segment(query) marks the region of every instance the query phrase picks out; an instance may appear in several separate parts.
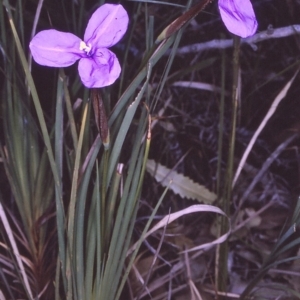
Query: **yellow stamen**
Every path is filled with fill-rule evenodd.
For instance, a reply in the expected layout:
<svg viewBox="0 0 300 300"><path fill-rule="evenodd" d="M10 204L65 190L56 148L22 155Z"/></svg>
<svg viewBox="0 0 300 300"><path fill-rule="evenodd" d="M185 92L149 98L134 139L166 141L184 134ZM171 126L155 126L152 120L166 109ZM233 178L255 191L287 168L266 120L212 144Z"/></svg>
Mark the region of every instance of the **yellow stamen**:
<svg viewBox="0 0 300 300"><path fill-rule="evenodd" d="M90 46L92 45L87 45L83 40L82 42L81 40L79 49L84 51L88 54L90 51L92 47Z"/></svg>

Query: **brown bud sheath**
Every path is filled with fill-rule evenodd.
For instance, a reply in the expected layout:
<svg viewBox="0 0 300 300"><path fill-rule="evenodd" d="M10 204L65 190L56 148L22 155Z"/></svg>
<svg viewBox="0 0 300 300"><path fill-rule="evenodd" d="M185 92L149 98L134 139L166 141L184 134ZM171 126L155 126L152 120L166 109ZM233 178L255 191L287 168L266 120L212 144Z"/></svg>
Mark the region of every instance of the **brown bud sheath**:
<svg viewBox="0 0 300 300"><path fill-rule="evenodd" d="M108 149L110 140L109 135L109 131L107 118L104 105L103 102L102 97L99 90L94 88L92 89L91 90L91 98L94 110L96 124L102 141L105 148Z"/></svg>
<svg viewBox="0 0 300 300"><path fill-rule="evenodd" d="M187 11L175 20L168 26L166 27L158 37L156 41L156 43L158 43L165 39L169 37L176 32L181 29L184 25L185 24L193 18L200 12L205 8L205 6L212 0L200 0L199 3L194 6Z"/></svg>

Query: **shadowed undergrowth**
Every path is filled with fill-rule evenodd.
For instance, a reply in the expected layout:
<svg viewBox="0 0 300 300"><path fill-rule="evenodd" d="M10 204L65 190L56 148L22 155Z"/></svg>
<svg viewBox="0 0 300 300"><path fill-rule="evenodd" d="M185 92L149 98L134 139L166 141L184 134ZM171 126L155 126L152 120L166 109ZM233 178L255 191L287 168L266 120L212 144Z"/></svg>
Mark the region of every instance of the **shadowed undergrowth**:
<svg viewBox="0 0 300 300"><path fill-rule="evenodd" d="M115 84L97 91L103 100L110 130L109 148L103 147L94 116L90 91L81 85L76 66L60 69L41 67L31 61L28 45L32 36L40 30L52 28L82 36L91 13L106 1L55 2L47 1L5 1L0 6L1 87L0 202L0 299L238 299L296 299L300 298L299 239L299 84L299 23L296 16L300 9L298 2L278 1L253 1L259 24L258 33L250 40L235 40L226 30L219 17L217 2L210 3L201 13L168 39L156 45L155 40L166 26L197 1L121 1L130 16L130 24L124 39L113 48L122 65L121 77ZM238 94L236 103L232 103L233 92ZM281 34L281 38L274 38L275 33Z"/></svg>

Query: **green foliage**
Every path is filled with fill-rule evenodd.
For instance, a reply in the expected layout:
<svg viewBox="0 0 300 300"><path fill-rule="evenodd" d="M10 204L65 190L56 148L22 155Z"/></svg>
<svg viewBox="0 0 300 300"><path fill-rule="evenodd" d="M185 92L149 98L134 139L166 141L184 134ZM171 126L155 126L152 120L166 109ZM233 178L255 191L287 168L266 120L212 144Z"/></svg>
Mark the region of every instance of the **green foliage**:
<svg viewBox="0 0 300 300"><path fill-rule="evenodd" d="M233 231L240 207L230 217L235 183L236 146L239 111L240 71L242 62L238 60L241 50L239 40L235 41L233 67L229 72L233 77L228 87L227 68L228 62L227 54L222 49L220 74L221 88L211 85L215 94L220 93L218 112L219 116L215 151L216 169L210 175L216 178L214 193L193 181L186 175L162 166L167 164L163 161L158 162L161 174L154 175L166 188L160 196L154 195L155 201L148 218L133 246L133 234L141 198L146 168L150 168L148 157L150 146L153 117L159 104L159 99L171 95L169 83L184 78L192 78L209 66L214 72L214 66L219 63L217 54L200 60L197 53L191 65L181 65L173 70L176 52L186 25L186 19L179 18L179 24L164 36L160 44L154 42L157 36L178 17L178 12L189 7L193 1L123 1L124 6L130 7L130 26L125 37L115 49L122 65L122 73L120 78L113 86L97 91L103 100L108 119L109 133L107 140L102 141L95 122L90 90L84 89L74 68L56 70L33 65L28 46L30 39L39 30L52 27L81 36L91 12L107 1L53 1L3 0L0 7L0 28L1 76L5 79L1 82L0 107L0 179L0 299L51 299L88 300L93 299L116 300L122 298L126 281L138 257L140 246L149 235L162 228L161 246L169 221L191 212L211 212L223 215L215 221L217 240L182 249L175 243L178 259L173 276L177 275L186 268L191 291L195 287L190 276L188 260L209 252L218 243L225 242L216 250L214 286L209 289L226 292L228 286L226 278L228 257L227 252L230 246L228 221L231 217ZM290 257L283 256L300 245L298 236L300 203L299 200L291 221L286 226L272 251L266 257L261 268L241 294L241 299L260 296L258 287L261 281L271 268L298 259L297 254ZM200 204L168 214L149 231L151 223L155 218L166 194L172 189L181 196L187 196L213 205L217 194L219 208ZM175 14L169 13L165 20L159 16L160 24L155 24L155 8L161 6L178 9ZM263 166L262 170L266 170L285 148L278 146L278 151ZM228 127L226 121L228 88L231 90L229 103L231 115ZM139 295L149 294L147 283L151 273L150 269ZM286 88L275 107L287 93L295 77L286 81ZM171 174L176 178L173 189L165 177ZM284 76L288 69L300 65L298 60L279 75ZM152 268L159 255L157 249L152 262ZM170 288L173 279L168 273L168 279ZM188 257L188 252L201 251ZM288 291L292 295L299 296L296 291ZM178 107L175 113L185 114ZM265 127L268 117L261 125L261 129ZM192 18L200 11L198 6ZM254 181L247 188L256 185ZM151 175L155 169L152 165Z"/></svg>
<svg viewBox="0 0 300 300"><path fill-rule="evenodd" d="M103 148L100 136L96 134L91 111L88 91L83 91L78 79L70 80L61 69L55 76L58 80L52 83L56 90L49 95L37 90L31 71L31 56L27 53L29 38L27 28L32 25L32 37L36 30L35 26L47 19L40 19L40 12L52 10L51 3L44 7L42 0L36 14L31 9L25 10L34 20L35 25L26 23L22 17L27 3L20 1L14 6L7 0L0 7L1 31L1 46L4 56L3 72L5 80L1 96L3 127L3 137L0 150L5 172L6 189L1 189L2 221L5 226L2 236L6 242L2 258L8 262L2 273L3 282L16 282L13 286L3 284L3 292L12 298L67 299L114 299L122 293L121 279L126 280L128 272L123 275L123 269L135 221L149 147L149 140L145 139L149 112L146 106L152 107L146 94L152 69L173 43L175 35L158 45L153 45L153 26L149 26L147 42L148 59L140 64L140 71L130 79L123 77L122 85L129 85L125 90L105 89L101 92L107 109L115 104L116 94L120 96L109 116L110 138L110 147ZM61 2L66 27L74 33L81 32L87 14L83 0L78 7L72 0L71 11L66 10L65 2ZM126 69L126 60L131 39L130 34L123 44L126 50L123 59L123 76ZM125 148L130 163L123 162L122 153ZM13 258L18 253L24 257L24 261ZM135 17L139 14L140 5L135 5ZM72 106L79 96L78 107ZM129 31L134 32L135 22ZM129 133L131 141L125 140ZM147 105L141 105L141 101L145 101ZM48 99L52 102L49 108Z"/></svg>

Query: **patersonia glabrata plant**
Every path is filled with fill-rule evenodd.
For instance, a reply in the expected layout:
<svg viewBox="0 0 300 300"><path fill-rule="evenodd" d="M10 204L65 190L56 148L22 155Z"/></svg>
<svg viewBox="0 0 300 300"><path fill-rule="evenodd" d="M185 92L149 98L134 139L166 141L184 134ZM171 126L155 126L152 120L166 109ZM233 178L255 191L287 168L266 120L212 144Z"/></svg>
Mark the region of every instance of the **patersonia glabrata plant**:
<svg viewBox="0 0 300 300"><path fill-rule="evenodd" d="M253 8L250 0L219 0L218 4L221 16L222 19L227 29L232 33L243 38L245 38L254 35L257 29L257 22Z"/></svg>
<svg viewBox="0 0 300 300"><path fill-rule="evenodd" d="M29 46L34 60L41 65L53 67L64 67L69 66L79 60L78 69L81 80L86 87L91 88L98 88L110 85L119 77L121 70L119 62L115 54L108 49L115 44L122 38L126 31L128 26L128 15L122 5L105 4L94 12L89 21L85 32L83 40L71 33L62 32L52 29L39 32L32 40Z"/></svg>

